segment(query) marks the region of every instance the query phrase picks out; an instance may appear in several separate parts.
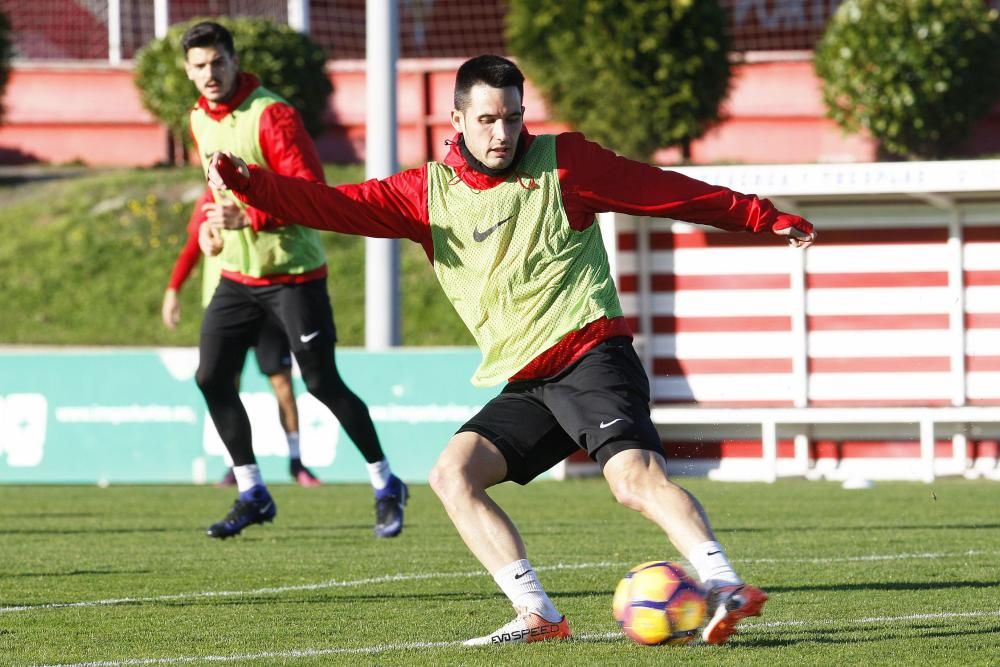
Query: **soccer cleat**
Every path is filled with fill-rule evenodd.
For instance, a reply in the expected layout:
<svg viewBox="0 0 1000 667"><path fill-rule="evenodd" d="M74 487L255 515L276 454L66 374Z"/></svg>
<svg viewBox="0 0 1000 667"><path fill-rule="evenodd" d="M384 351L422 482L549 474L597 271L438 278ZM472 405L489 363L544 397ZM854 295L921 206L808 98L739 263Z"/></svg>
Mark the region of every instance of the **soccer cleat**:
<svg viewBox="0 0 1000 667"><path fill-rule="evenodd" d="M309 488L321 486L322 482L306 467L302 463L300 459L292 459L290 465L290 473L295 482L302 487Z"/></svg>
<svg viewBox="0 0 1000 667"><path fill-rule="evenodd" d="M724 644L737 629L736 624L741 620L750 616L759 616L765 603L768 599L768 595L760 589L746 584L722 586L714 589L709 594L709 610L714 610L702 633L703 642L710 644Z"/></svg>
<svg viewBox="0 0 1000 667"><path fill-rule="evenodd" d="M211 525L205 533L210 537L223 539L237 535L245 528L250 525L273 521L276 514L276 505L265 487L261 486L255 486L250 490L240 494L227 515L223 520Z"/></svg>
<svg viewBox="0 0 1000 667"><path fill-rule="evenodd" d="M489 635L475 638L462 642L466 646L479 646L495 644L538 642L548 640L567 639L572 636L567 620L564 615L558 622L548 621L537 614L525 611L512 621L501 627Z"/></svg>
<svg viewBox="0 0 1000 667"><path fill-rule="evenodd" d="M375 504L376 520L374 530L376 537L386 538L398 536L403 530L403 509L408 499L408 489L405 483L394 475L392 475L386 487L375 492Z"/></svg>
<svg viewBox="0 0 1000 667"><path fill-rule="evenodd" d="M237 482L236 480L234 471L232 467L228 467L226 473L223 478L216 482L214 486L219 488L223 487L227 487L236 486Z"/></svg>

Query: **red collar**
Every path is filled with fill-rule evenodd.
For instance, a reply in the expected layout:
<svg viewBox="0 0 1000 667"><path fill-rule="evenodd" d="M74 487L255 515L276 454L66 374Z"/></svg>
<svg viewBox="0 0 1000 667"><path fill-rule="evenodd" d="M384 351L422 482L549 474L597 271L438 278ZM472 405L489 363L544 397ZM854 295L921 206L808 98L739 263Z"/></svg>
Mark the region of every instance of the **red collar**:
<svg viewBox="0 0 1000 667"><path fill-rule="evenodd" d="M506 181L509 176L491 176L480 172L470 167L462 155L458 145L459 134L455 134L450 143L450 149L444 160L444 164L456 170L456 176L470 187L476 190L484 190L489 189ZM535 137L523 125L519 142L523 142L525 154Z"/></svg>
<svg viewBox="0 0 1000 667"><path fill-rule="evenodd" d="M230 98L222 102L217 103L212 109L204 96L200 96L197 102L197 107L203 110L212 120L219 121L240 106L253 91L261 85L258 76L249 73L239 72L235 90Z"/></svg>

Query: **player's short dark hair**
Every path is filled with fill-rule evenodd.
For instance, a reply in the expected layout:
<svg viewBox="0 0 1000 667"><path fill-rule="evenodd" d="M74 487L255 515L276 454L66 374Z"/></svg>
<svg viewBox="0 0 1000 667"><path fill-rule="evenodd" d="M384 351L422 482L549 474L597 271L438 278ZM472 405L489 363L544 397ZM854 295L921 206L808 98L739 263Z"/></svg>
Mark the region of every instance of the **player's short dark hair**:
<svg viewBox="0 0 1000 667"><path fill-rule="evenodd" d="M181 43L185 56L191 48L199 48L214 47L225 51L231 56L235 56L235 49L232 35L229 30L216 22L206 21L197 24L188 29L182 37Z"/></svg>
<svg viewBox="0 0 1000 667"><path fill-rule="evenodd" d="M462 111L470 105L470 92L472 87L481 83L496 88L516 87L522 99L524 77L518 67L511 61L500 56L492 55L481 55L470 59L461 65L457 73L454 94L454 109Z"/></svg>

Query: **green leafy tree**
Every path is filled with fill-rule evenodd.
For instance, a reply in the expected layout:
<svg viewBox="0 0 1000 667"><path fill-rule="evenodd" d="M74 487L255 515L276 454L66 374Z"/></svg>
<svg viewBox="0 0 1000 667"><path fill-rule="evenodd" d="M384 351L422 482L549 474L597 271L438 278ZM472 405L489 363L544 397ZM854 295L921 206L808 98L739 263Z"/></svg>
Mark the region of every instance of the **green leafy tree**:
<svg viewBox="0 0 1000 667"><path fill-rule="evenodd" d="M940 158L957 153L975 121L989 112L1000 98L1000 21L997 10L990 10L982 0L846 0L832 17L815 53L815 68L822 82L828 116L849 132L868 131L889 153L908 158Z"/></svg>
<svg viewBox="0 0 1000 667"><path fill-rule="evenodd" d="M325 111L332 86L325 72L325 54L320 47L306 36L284 25L260 18L212 18L232 32L242 70L259 75L263 85L288 100L301 114L307 130L315 137L323 128ZM204 19L197 19L172 26L164 38L150 42L136 55L135 82L141 93L143 105L172 130L188 138L187 128L189 112L199 95L185 73L181 37L188 28Z"/></svg>
<svg viewBox="0 0 1000 667"><path fill-rule="evenodd" d="M507 18L507 38L509 47L532 82L537 85L557 117L619 153L647 161L656 149L673 144L684 147L720 120L720 106L727 94L730 78L726 16L716 0L650 0L639 3L610 0L571 0L554 4L545 0L511 0Z"/></svg>
<svg viewBox="0 0 1000 667"><path fill-rule="evenodd" d="M0 101L2 101L3 95L8 81L10 70L10 62L12 54L11 27L8 17L4 12L0 11ZM4 113L4 109L2 103L0 103L0 121L2 121Z"/></svg>

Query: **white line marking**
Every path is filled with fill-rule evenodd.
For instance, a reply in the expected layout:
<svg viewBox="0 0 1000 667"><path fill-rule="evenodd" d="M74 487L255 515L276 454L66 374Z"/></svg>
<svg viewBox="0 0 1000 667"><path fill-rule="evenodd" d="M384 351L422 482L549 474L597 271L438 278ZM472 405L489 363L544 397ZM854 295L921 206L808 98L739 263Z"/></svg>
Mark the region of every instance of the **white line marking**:
<svg viewBox="0 0 1000 667"><path fill-rule="evenodd" d="M467 572L407 574L388 575L347 581L332 580L311 584L263 588L239 591L209 591L173 594L135 598L119 598L61 603L0 607L0 613L8 613L38 610L89 607L112 606L116 605L218 597L237 597L263 595L276 595L288 592L321 590L334 588L368 586L374 584L415 581L432 579L486 577L486 573L481 570ZM626 563L606 562L565 564L537 567L539 571L588 569L610 567L627 567Z"/></svg>
<svg viewBox="0 0 1000 667"><path fill-rule="evenodd" d="M77 663L62 663L39 665L34 667L133 667L147 665L172 665L205 662L225 662L248 661L272 658L282 659L305 658L334 655L374 654L405 650L462 647L461 641L445 642L415 642L351 648L308 649L232 655L191 656L100 661ZM945 620L957 618L985 618L1000 617L1000 610L986 611L914 614L901 616L888 616L857 619L842 619L787 621L779 621L763 623L746 623L740 626L741 632L760 630L765 631L786 627L807 627L837 625L857 625L871 623L889 623L919 620ZM622 638L621 632L604 632L576 634L571 641L604 641ZM467 650L483 650L483 647L474 647Z"/></svg>
<svg viewBox="0 0 1000 667"><path fill-rule="evenodd" d="M117 598L61 603L53 603L0 607L0 614L42 610L112 606L125 604L146 603L205 598L241 597L263 595L278 595L289 592L366 586L376 584L437 579L485 577L485 571L469 571L387 575L354 580L331 580L310 584L231 591L208 591L172 594L135 598ZM950 558L974 556L1000 556L1000 551L976 550L958 552L939 552L888 554L818 558L775 558L743 559L734 561L744 564L778 564L782 563L825 564L844 562L862 562ZM537 571L551 571L631 567L634 563L603 561L600 562L571 564L562 563L536 567Z"/></svg>

